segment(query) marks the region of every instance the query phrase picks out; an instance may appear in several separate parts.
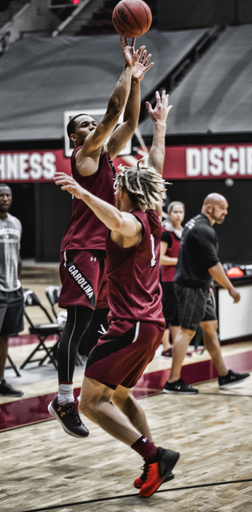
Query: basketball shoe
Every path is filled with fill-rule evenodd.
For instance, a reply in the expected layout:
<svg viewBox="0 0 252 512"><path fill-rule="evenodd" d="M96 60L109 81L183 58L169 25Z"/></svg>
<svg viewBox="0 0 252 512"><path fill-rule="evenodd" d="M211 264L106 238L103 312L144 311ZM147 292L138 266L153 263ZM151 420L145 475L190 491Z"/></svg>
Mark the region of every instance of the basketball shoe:
<svg viewBox="0 0 252 512"><path fill-rule="evenodd" d="M133 484L135 488L140 489L145 482L147 477L147 475L148 463L146 462L143 467L143 471L142 475L138 478L134 480ZM173 480L175 475L171 472L170 472L165 479L164 482L167 482Z"/></svg>
<svg viewBox="0 0 252 512"><path fill-rule="evenodd" d="M231 370L229 370L227 375L225 376L219 376L218 381L220 390L221 389L225 389L230 387L231 386L236 385L249 378L250 377L250 373L236 373Z"/></svg>
<svg viewBox="0 0 252 512"><path fill-rule="evenodd" d="M14 388L14 387L5 381L5 379L4 379L0 381L0 396L4 396L21 397L23 394L23 392Z"/></svg>
<svg viewBox="0 0 252 512"><path fill-rule="evenodd" d="M171 450L166 450L159 447L157 450L158 461L153 463L148 464L146 470L147 475L144 483L140 489L139 495L143 497L150 497L160 486L171 472L173 468L179 460L180 454Z"/></svg>
<svg viewBox="0 0 252 512"><path fill-rule="evenodd" d="M198 394L198 389L191 386L187 384L181 378L176 381L171 383L167 381L163 389L164 394L165 393L172 394L183 394L187 395L192 394Z"/></svg>
<svg viewBox="0 0 252 512"><path fill-rule="evenodd" d="M59 405L58 401L56 396L53 401L48 405L48 410L50 414L58 420L61 424L66 433L74 437L86 437L90 434L88 430L81 420L77 409L77 405L73 402L66 403L65 405Z"/></svg>

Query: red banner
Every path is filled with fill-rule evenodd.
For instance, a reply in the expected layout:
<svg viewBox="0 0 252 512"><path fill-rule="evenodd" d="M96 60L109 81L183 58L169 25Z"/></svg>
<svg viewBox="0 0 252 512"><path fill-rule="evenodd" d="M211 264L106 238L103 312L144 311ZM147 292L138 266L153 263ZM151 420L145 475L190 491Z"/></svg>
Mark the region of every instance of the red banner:
<svg viewBox="0 0 252 512"><path fill-rule="evenodd" d="M169 180L220 179L232 178L233 179L247 179L252 177L252 145L246 144L239 145L237 144L219 145L214 145L183 146L173 147L166 147L166 154L164 168L164 177ZM4 182L48 182L53 181L53 177L56 171L70 173L70 160L64 156L64 150L58 150L28 151L5 151L0 153L0 180ZM115 158L114 163L117 169L119 164L126 165L135 165L138 159L143 157L143 151L139 148L139 154L135 156L129 155Z"/></svg>

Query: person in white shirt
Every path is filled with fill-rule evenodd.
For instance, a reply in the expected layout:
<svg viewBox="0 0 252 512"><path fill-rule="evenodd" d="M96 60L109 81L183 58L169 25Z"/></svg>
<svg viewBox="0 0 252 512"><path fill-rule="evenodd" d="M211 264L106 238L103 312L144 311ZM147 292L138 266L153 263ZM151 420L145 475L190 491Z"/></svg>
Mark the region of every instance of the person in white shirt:
<svg viewBox="0 0 252 512"><path fill-rule="evenodd" d="M15 217L8 213L12 202L12 192L9 186L2 183L0 186L0 396L10 396L19 397L23 395L22 391L17 390L4 380L4 370L8 352L8 340L10 336L18 333L23 330L23 315L24 305L22 288L19 278L21 269L20 244L22 229L20 221Z"/></svg>

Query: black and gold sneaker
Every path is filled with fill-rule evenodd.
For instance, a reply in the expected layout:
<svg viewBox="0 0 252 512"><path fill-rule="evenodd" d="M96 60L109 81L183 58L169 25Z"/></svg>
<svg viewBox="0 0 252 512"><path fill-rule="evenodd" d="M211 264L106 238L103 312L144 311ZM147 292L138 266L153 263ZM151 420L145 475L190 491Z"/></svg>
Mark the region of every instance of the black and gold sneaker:
<svg viewBox="0 0 252 512"><path fill-rule="evenodd" d="M73 402L66 403L65 405L60 405L56 396L53 401L48 405L48 410L50 414L60 422L65 432L74 437L86 437L90 434L88 430L81 420L78 412L77 405Z"/></svg>

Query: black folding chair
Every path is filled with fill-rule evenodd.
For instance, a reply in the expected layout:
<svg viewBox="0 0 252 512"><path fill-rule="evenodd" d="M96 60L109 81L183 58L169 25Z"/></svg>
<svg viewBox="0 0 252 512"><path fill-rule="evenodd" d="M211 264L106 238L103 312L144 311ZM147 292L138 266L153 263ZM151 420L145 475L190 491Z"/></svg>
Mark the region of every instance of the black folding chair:
<svg viewBox="0 0 252 512"><path fill-rule="evenodd" d="M46 296L51 306L52 311L55 318L57 321L57 314L55 308L55 304L58 304L61 290L62 286L58 285L51 285L45 289Z"/></svg>
<svg viewBox="0 0 252 512"><path fill-rule="evenodd" d="M21 375L17 367L13 361L9 354L7 354L7 358L10 364L9 366L5 366L5 370L12 369L15 371L16 375L16 376L21 377Z"/></svg>
<svg viewBox="0 0 252 512"><path fill-rule="evenodd" d="M34 334L38 340L38 344L28 357L22 364L20 367L22 370L28 363L39 362L39 367L45 362L47 358L52 362L57 370L57 363L54 358L53 355L55 349L62 332L62 326L58 322L54 322L50 315L46 309L41 303L37 296L32 290L28 289L23 289L24 299L24 314L29 324L29 330L30 334ZM30 307L37 307L41 309L49 322L41 324L34 324L30 316L28 315L27 310ZM52 347L47 347L45 342L48 341L47 338L52 335L57 335L57 340ZM34 359L34 355L38 352L42 352L43 353L41 357Z"/></svg>

